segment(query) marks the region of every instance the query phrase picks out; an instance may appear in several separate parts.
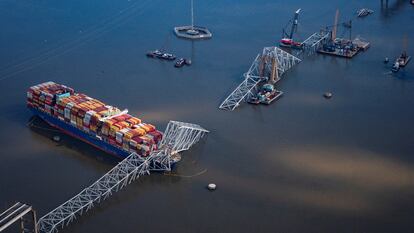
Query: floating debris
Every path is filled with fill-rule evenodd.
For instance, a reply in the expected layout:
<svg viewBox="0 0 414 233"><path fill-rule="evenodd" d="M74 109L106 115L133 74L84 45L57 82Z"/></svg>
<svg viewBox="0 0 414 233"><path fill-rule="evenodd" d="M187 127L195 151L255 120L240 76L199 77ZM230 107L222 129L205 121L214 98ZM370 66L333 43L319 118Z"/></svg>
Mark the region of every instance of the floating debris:
<svg viewBox="0 0 414 233"><path fill-rule="evenodd" d="M373 13L374 11L370 9L366 8L363 8L357 11L358 18L359 17L364 17L369 15Z"/></svg>
<svg viewBox="0 0 414 233"><path fill-rule="evenodd" d="M60 142L61 140L60 136L56 135L54 137L53 135L53 140L56 142Z"/></svg>

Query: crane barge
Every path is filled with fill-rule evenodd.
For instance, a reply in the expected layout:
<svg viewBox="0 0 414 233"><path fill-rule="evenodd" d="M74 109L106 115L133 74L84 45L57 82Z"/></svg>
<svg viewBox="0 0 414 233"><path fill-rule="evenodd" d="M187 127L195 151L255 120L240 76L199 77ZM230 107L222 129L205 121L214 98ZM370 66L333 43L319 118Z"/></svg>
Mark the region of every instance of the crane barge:
<svg viewBox="0 0 414 233"><path fill-rule="evenodd" d="M302 9L297 9L299 10L296 10L293 18L292 23L291 29L289 34L287 34L285 29L283 29L283 37L280 41L280 42L279 46L284 47L296 49L301 49L302 47L302 43L300 42L295 41L293 38L294 33L297 29L298 23L299 14L301 10Z"/></svg>

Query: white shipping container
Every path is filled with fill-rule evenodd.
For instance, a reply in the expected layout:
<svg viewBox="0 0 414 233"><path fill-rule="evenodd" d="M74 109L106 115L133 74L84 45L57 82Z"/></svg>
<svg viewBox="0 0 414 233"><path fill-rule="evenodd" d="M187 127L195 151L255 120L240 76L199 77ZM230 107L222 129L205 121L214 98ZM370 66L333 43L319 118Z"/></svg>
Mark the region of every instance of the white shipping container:
<svg viewBox="0 0 414 233"><path fill-rule="evenodd" d="M89 125L89 124L91 117L90 115L85 115L84 120L83 118L83 122L85 125Z"/></svg>
<svg viewBox="0 0 414 233"><path fill-rule="evenodd" d="M118 143L122 143L123 134L122 133L118 131L117 133L116 131L116 140Z"/></svg>
<svg viewBox="0 0 414 233"><path fill-rule="evenodd" d="M128 143L130 143L130 146L135 147L137 146L137 142L132 140Z"/></svg>
<svg viewBox="0 0 414 233"><path fill-rule="evenodd" d="M150 149L150 147L146 145L141 145L141 149L145 151L146 152L148 152Z"/></svg>
<svg viewBox="0 0 414 233"><path fill-rule="evenodd" d="M64 113L64 115L66 119L70 119L70 110L71 109L65 108Z"/></svg>
<svg viewBox="0 0 414 233"><path fill-rule="evenodd" d="M153 135L149 134L145 134L145 136L152 140L155 140L155 137Z"/></svg>

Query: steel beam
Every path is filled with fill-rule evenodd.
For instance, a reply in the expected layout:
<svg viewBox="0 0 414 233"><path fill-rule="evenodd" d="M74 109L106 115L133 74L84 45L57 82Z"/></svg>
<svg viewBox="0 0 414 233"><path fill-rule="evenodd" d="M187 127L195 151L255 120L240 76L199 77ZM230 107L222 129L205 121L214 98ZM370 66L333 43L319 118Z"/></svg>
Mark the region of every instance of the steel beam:
<svg viewBox="0 0 414 233"><path fill-rule="evenodd" d="M39 219L37 226L40 231L46 233L50 233L57 232L59 228L67 225L76 219L76 216L79 216L91 209L94 205L107 198L113 193L118 191L139 177L150 174L150 171L171 171L171 165L174 161L172 157L177 155L177 153L188 149L202 138L208 131L198 125L187 123L174 121L170 121L164 134L157 151L152 151L148 157L143 157L135 153L131 154L99 179L91 185L67 201Z"/></svg>
<svg viewBox="0 0 414 233"><path fill-rule="evenodd" d="M265 75L268 73L270 74L272 70L272 62L266 62L266 59L270 61L274 58L279 66L277 66L278 72L278 77L282 77L285 72L301 61L300 59L292 55L277 47L265 47L262 52L262 54L257 55L245 76L245 78L242 82L221 104L218 108L225 110L233 110L239 106L241 102L246 100L251 95L256 91L257 87L261 81L265 81L270 79Z"/></svg>

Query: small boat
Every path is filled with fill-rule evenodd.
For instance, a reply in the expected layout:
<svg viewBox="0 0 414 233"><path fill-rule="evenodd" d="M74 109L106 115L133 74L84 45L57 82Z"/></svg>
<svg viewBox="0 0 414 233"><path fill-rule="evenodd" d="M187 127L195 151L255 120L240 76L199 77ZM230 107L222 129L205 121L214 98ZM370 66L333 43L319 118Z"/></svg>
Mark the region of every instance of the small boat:
<svg viewBox="0 0 414 233"><path fill-rule="evenodd" d="M397 58L391 70L394 72L398 72L401 67L405 67L411 59L411 56L409 56L405 53L407 52L403 52L400 56L400 57Z"/></svg>
<svg viewBox="0 0 414 233"><path fill-rule="evenodd" d="M162 52L158 50L153 50L155 51L151 51L147 52L146 56L149 57L155 58L161 56L163 53Z"/></svg>
<svg viewBox="0 0 414 233"><path fill-rule="evenodd" d="M153 58L157 58L167 60L175 60L176 58L176 56L170 53L165 53L160 50L157 49L157 50L147 52L146 56L149 57Z"/></svg>
<svg viewBox="0 0 414 233"><path fill-rule="evenodd" d="M168 53L164 53L160 56L162 57L158 57L161 59L168 60L174 60L176 59L175 55Z"/></svg>
<svg viewBox="0 0 414 233"><path fill-rule="evenodd" d="M177 68L183 67L185 65L191 65L191 60L183 58L179 58L175 63L174 67L175 66Z"/></svg>
<svg viewBox="0 0 414 233"><path fill-rule="evenodd" d="M400 67L405 67L407 65L411 58L411 56L408 56L406 52L403 52L397 60L397 63L398 61Z"/></svg>

